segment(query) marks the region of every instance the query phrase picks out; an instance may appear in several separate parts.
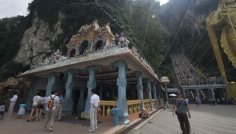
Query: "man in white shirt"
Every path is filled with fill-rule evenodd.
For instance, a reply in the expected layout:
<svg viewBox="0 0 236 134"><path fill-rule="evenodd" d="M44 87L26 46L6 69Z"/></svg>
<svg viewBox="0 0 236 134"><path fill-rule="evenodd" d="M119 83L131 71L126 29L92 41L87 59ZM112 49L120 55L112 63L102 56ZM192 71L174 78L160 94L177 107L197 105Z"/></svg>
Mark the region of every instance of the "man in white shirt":
<svg viewBox="0 0 236 134"><path fill-rule="evenodd" d="M42 129L46 130L47 126L47 125L50 119L50 126L48 130L53 131L53 128L52 128L56 113L57 113L59 104L59 97L58 97L56 92L52 91L51 90L51 95L47 97L45 101L46 107L45 121L44 128ZM55 100L54 101L54 103L52 109L49 109L48 106L50 104L48 104L51 99Z"/></svg>
<svg viewBox="0 0 236 134"><path fill-rule="evenodd" d="M100 99L98 95L96 93L96 89L92 89L91 91L92 95L90 99L91 106L90 109L90 119L91 123L90 124L90 128L89 132L93 133L96 131L94 130L98 128L97 125L97 114L100 109Z"/></svg>
<svg viewBox="0 0 236 134"><path fill-rule="evenodd" d="M16 100L17 102L18 97L16 93L13 93L13 96L10 100L10 105L8 110L8 114L7 112L6 116L10 117L13 111Z"/></svg>
<svg viewBox="0 0 236 134"><path fill-rule="evenodd" d="M32 118L34 113L35 113L35 120L38 121L39 121L39 109L38 105L40 102L41 98L40 95L39 97L40 93L37 93L34 97L32 101L33 101L31 112L29 121L32 122Z"/></svg>

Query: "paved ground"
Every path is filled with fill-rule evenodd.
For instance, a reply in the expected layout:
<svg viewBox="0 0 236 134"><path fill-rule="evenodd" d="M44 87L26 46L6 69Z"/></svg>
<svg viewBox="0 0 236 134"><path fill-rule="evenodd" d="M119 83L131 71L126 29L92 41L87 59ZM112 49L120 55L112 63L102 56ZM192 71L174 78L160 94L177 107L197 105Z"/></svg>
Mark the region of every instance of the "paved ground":
<svg viewBox="0 0 236 134"><path fill-rule="evenodd" d="M191 134L236 134L236 105L219 105L215 106L205 105L200 105L200 107L196 107L195 105L191 104L190 109L192 117L190 121L192 132ZM55 122L54 127L54 131L52 132L42 130L44 124L43 120L39 121L31 122L26 122L29 116L27 113L24 118L20 119L16 119L16 113L11 117L4 117L4 119L0 121L0 134L48 134L46 133L64 134L68 133L73 134L84 134L88 133L89 125L89 120L76 120L72 117L67 117L61 122ZM180 130L178 121L176 116L172 116L171 109L161 110L153 114L150 118L142 120L143 121L140 125L135 126L128 132L128 134L181 134L181 130ZM111 134L116 131L126 128L126 125L121 125L114 128L111 123L99 121L98 126L98 130L94 133L99 134ZM136 120L140 123L140 118ZM134 120L130 126L135 122ZM83 126L76 126L80 124ZM122 134L127 132L125 130Z"/></svg>
<svg viewBox="0 0 236 134"><path fill-rule="evenodd" d="M42 129L44 124L44 119L40 120L41 121L27 122L27 120L29 116L28 114L24 117L21 119L16 118L16 113L15 113L11 116L13 117L4 117L4 119L2 120L0 120L0 134L48 134L46 133L55 134L84 134L88 133L89 127L90 125L89 120L76 120L72 117L68 117L62 119L64 120L60 122L54 122L54 126L53 127L54 131L50 132L51 131L45 131ZM101 134L113 128L112 123L110 123L99 121L98 124L98 130L94 133L97 134ZM78 124L80 124L83 126L78 126Z"/></svg>
<svg viewBox="0 0 236 134"><path fill-rule="evenodd" d="M220 105L212 106L205 104L206 105L201 105L197 108L194 104L190 104L190 110L192 118L190 120L191 130L191 134L236 134L236 105ZM158 114L157 112L153 118L151 118L147 119L148 122L142 126L137 126L128 132L128 134L180 134L182 133L179 126L179 121L178 123L177 117L172 115L171 109L166 109L168 110L161 110Z"/></svg>

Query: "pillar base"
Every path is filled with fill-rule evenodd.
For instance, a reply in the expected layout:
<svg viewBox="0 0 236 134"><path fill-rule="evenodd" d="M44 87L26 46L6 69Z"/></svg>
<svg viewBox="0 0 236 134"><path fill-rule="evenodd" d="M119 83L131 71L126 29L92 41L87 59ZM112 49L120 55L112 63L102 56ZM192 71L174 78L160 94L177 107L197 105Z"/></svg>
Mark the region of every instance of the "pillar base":
<svg viewBox="0 0 236 134"><path fill-rule="evenodd" d="M128 119L128 114L123 117L120 117L119 115L118 119L118 123L122 125L129 125L130 123L130 121Z"/></svg>
<svg viewBox="0 0 236 134"><path fill-rule="evenodd" d="M81 115L83 111L84 113L84 107L83 109L79 108L77 108L77 116L78 114L81 119Z"/></svg>
<svg viewBox="0 0 236 134"><path fill-rule="evenodd" d="M89 113L87 112L82 112L81 114L81 118L88 119L90 119Z"/></svg>
<svg viewBox="0 0 236 134"><path fill-rule="evenodd" d="M70 110L64 109L63 108L62 113L63 116L72 115L72 111Z"/></svg>

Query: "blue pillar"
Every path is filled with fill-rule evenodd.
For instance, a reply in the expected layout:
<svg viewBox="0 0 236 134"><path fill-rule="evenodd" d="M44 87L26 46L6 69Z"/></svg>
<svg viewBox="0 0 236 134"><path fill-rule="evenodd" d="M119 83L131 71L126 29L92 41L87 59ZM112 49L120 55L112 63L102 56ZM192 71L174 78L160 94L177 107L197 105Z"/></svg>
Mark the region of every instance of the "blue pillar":
<svg viewBox="0 0 236 134"><path fill-rule="evenodd" d="M150 79L148 78L146 78L147 85L148 99L150 100L150 104L151 110L153 110L152 99L151 88Z"/></svg>
<svg viewBox="0 0 236 134"><path fill-rule="evenodd" d="M103 84L100 84L99 89L99 95L101 101L103 98Z"/></svg>
<svg viewBox="0 0 236 134"><path fill-rule="evenodd" d="M141 111L144 107L143 94L143 86L142 82L143 84L142 79L142 73L138 71L136 72L135 73L135 74L137 78L137 86L136 84L137 92L138 100L141 100L140 109Z"/></svg>
<svg viewBox="0 0 236 134"><path fill-rule="evenodd" d="M46 96L47 96L51 95L51 91L54 91L56 87L56 79L59 75L59 73L50 73L48 79L47 87Z"/></svg>
<svg viewBox="0 0 236 134"><path fill-rule="evenodd" d="M225 89L227 96L228 99L229 97L228 89L226 87Z"/></svg>
<svg viewBox="0 0 236 134"><path fill-rule="evenodd" d="M161 97L161 91L160 86L157 85L157 89L158 99L162 98Z"/></svg>
<svg viewBox="0 0 236 134"><path fill-rule="evenodd" d="M214 90L213 88L210 89L212 96L213 97L215 97Z"/></svg>
<svg viewBox="0 0 236 134"><path fill-rule="evenodd" d="M183 89L183 97L187 97L185 95L185 89Z"/></svg>
<svg viewBox="0 0 236 134"><path fill-rule="evenodd" d="M89 79L87 83L88 93L87 92L87 97L85 105L85 110L81 115L82 119L83 118L89 119L89 115L90 107L91 103L90 105L91 91L92 89L96 88L95 74L96 70L99 70L97 69L101 70L101 66L97 65L92 65L85 68L87 69L85 70L89 71Z"/></svg>
<svg viewBox="0 0 236 134"><path fill-rule="evenodd" d="M84 101L85 103L84 99L84 95L86 87L81 87L80 90L80 96L78 102L78 109L77 107L78 111L81 111L81 113L83 109L84 111Z"/></svg>
<svg viewBox="0 0 236 134"><path fill-rule="evenodd" d="M158 104L156 92L156 88L155 83L152 83L152 88L153 86L152 90L153 88L153 93L156 104L156 108L158 108Z"/></svg>
<svg viewBox="0 0 236 134"><path fill-rule="evenodd" d="M128 119L128 110L127 106L126 91L127 82L126 77L127 64L126 61L121 59L121 60L116 61L111 64L112 67L118 67L118 76L117 81L118 91L117 108L120 108L118 120L119 124L123 124L127 125L131 123L130 122Z"/></svg>
<svg viewBox="0 0 236 134"><path fill-rule="evenodd" d="M67 77L68 75L67 80L66 87L66 91L63 107L63 113L66 115L71 115L72 113L72 91L74 87L74 81L73 76L77 71L78 73L78 70L72 69L67 71Z"/></svg>
<svg viewBox="0 0 236 134"><path fill-rule="evenodd" d="M32 104L32 100L35 94L36 85L38 80L38 77L32 77L31 80L31 87L29 91L27 100L26 109L29 110L31 109Z"/></svg>
<svg viewBox="0 0 236 134"><path fill-rule="evenodd" d="M163 92L161 84L159 87L160 98L163 98Z"/></svg>
<svg viewBox="0 0 236 134"><path fill-rule="evenodd" d="M115 96L115 87L111 87L111 100L114 100Z"/></svg>
<svg viewBox="0 0 236 134"><path fill-rule="evenodd" d="M196 95L199 99L200 98L199 95L199 90L197 89L195 89L196 93Z"/></svg>

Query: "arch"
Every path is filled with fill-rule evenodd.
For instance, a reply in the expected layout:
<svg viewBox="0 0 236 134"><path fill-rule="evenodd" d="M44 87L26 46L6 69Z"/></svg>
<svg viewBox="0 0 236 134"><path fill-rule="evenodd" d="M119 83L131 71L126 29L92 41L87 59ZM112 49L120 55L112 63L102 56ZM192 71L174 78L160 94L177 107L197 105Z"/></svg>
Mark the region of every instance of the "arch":
<svg viewBox="0 0 236 134"><path fill-rule="evenodd" d="M106 43L106 41L104 37L100 36L99 39L98 37L93 46L93 51L95 51L99 50L99 49L104 47Z"/></svg>
<svg viewBox="0 0 236 134"><path fill-rule="evenodd" d="M79 55L83 55L85 51L88 47L89 45L89 41L88 40L84 40L80 45L78 49L78 53Z"/></svg>
<svg viewBox="0 0 236 134"><path fill-rule="evenodd" d="M76 48L72 48L69 53L69 57L72 58L70 57L75 57L76 55Z"/></svg>

